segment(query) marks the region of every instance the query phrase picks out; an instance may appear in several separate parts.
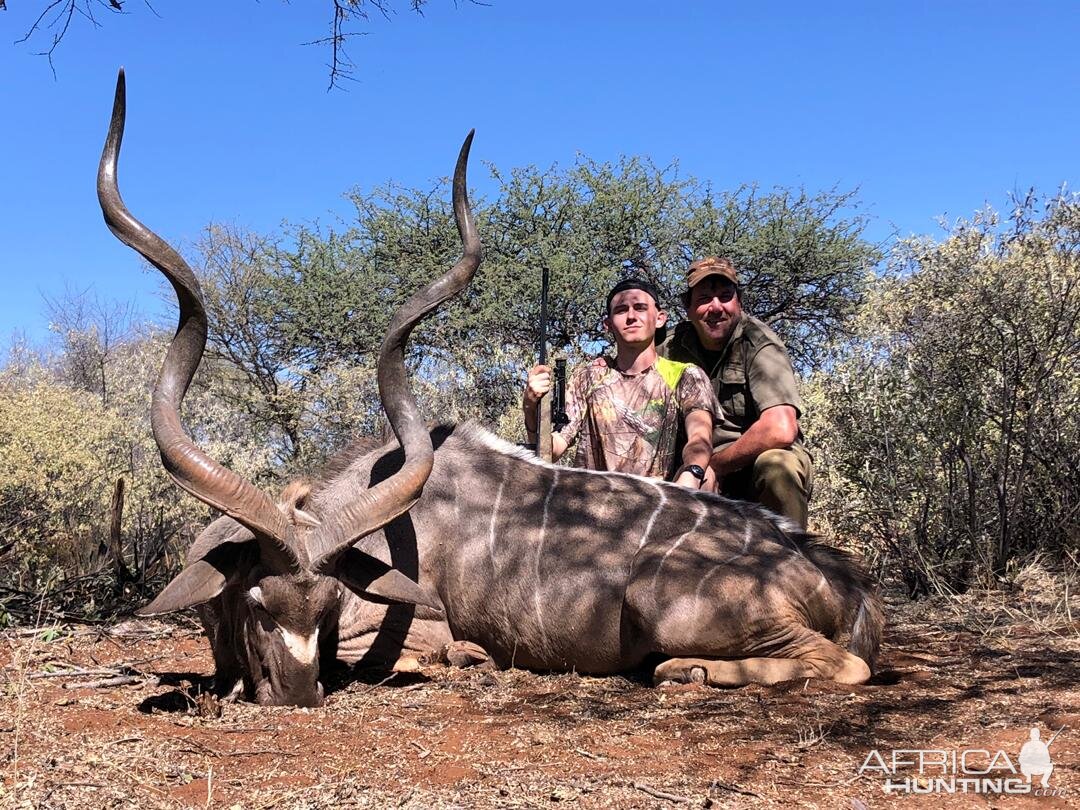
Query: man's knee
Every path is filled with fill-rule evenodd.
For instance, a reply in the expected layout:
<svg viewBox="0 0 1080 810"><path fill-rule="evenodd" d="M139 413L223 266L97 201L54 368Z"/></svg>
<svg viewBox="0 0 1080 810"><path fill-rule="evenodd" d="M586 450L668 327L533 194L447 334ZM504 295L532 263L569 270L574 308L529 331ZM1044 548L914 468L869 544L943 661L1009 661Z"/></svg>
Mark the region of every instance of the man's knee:
<svg viewBox="0 0 1080 810"><path fill-rule="evenodd" d="M791 519L805 528L807 521L807 510L811 474L807 462L802 459L797 451L782 449L771 449L760 454L753 465L753 483L756 500L768 509Z"/></svg>
<svg viewBox="0 0 1080 810"><path fill-rule="evenodd" d="M783 449L771 449L760 454L755 461L753 467L753 477L755 484L758 488L772 489L777 487L792 486L802 488L802 474L800 460L794 451Z"/></svg>

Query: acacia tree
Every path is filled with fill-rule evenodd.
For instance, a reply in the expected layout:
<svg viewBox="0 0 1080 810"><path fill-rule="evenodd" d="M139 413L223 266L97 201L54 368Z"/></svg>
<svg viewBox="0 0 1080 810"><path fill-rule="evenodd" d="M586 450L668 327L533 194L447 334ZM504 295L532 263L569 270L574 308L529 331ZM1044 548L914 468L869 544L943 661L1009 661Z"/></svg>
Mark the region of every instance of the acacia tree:
<svg viewBox="0 0 1080 810"><path fill-rule="evenodd" d="M752 186L724 193L692 178L679 177L677 166L659 167L647 159L631 157L605 164L582 158L569 168L491 170L498 189L492 199L476 203L478 225L486 255L473 285L420 333L417 351L444 355L483 354L487 347L521 346L524 360L534 354L538 339L540 281L544 266L550 271L549 339L554 347L579 356L600 349L607 340L601 323L606 293L620 276L633 272L649 276L665 295L668 310L675 320L683 314L678 294L685 288L685 269L693 258L713 252L734 257L745 279L748 307L767 321L786 340L797 365L808 371L823 363L828 344L846 329L845 325L880 254L861 237L865 225L853 196L832 191L814 195L780 189L765 194ZM438 194L379 190L370 195L353 194L359 214L357 227L344 236L353 240L360 254L411 289L453 257L456 246L445 190Z"/></svg>
<svg viewBox="0 0 1080 810"><path fill-rule="evenodd" d="M712 252L734 255L747 278L747 302L788 341L797 365L806 371L822 364L828 344L844 332L849 313L858 306L869 270L879 255L860 235L864 224L850 195L745 189L726 193L638 157L602 164L584 158L567 168L491 170L497 187L491 199L474 199L474 210L486 257L473 283L460 297L415 330L408 352L422 406L436 420L474 418L517 434L522 376L537 357L541 269L550 269L549 344L575 361L603 350L606 339L601 323L604 298L619 276L628 272L645 273L667 292L667 307L677 319L686 266L693 257ZM352 194L355 219L332 232L299 225L272 239L212 228L192 259L203 280L210 313L212 353L232 366L247 383L224 393L276 439L279 460L298 467L315 463L353 432L378 430L379 412L374 393L374 357L392 312L409 294L454 262L460 250L445 182L424 190L390 186Z"/></svg>
<svg viewBox="0 0 1080 810"><path fill-rule="evenodd" d="M324 4L327 12L329 33L305 44L327 47L331 53L329 88L333 88L351 77L355 67L346 50L349 40L360 34L354 27L368 21L373 13L389 20L399 5L393 0L331 0ZM45 6L18 43L45 38L49 41L48 49L42 52L52 65L52 57L73 24L82 20L96 27L101 25L99 18L108 14L128 13L129 0L47 0L43 3L39 0L38 4ZM422 16L427 0L408 0L407 5L410 10ZM142 0L147 10L156 13L149 0ZM7 10L6 0L0 0L0 10Z"/></svg>
<svg viewBox="0 0 1080 810"><path fill-rule="evenodd" d="M210 226L196 244L193 264L198 267L210 322L208 361L218 361L218 371L207 379L216 396L242 414L264 439L276 463L292 469L315 463L356 432L374 432L379 420L372 361L389 321L389 310L372 305L371 294L385 286L343 255L344 247L333 233L316 240L303 228L295 230L293 239L274 240L230 227Z"/></svg>

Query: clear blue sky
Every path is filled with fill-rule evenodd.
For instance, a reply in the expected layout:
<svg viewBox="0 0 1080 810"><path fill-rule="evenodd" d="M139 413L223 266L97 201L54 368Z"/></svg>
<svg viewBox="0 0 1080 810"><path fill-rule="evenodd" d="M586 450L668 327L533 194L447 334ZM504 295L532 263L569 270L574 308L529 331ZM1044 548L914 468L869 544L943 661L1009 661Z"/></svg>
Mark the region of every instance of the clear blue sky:
<svg viewBox="0 0 1080 810"><path fill-rule="evenodd" d="M48 38L13 46L47 0L11 0L0 16L0 108L4 111L0 231L0 342L21 330L36 342L47 334L42 296L90 287L105 299L133 300L149 315L161 315L156 278L103 227L93 181L119 65L127 68L129 113L120 171L121 190L134 213L177 246L190 243L211 220L271 232L282 220L326 222L349 211L342 192L394 181L417 186L449 173L460 139L476 126L472 180L483 191L487 180L480 159L503 167L571 162L578 151L600 160L640 153L729 190L743 184L858 188L873 220L869 236L938 232L935 218L966 216L987 202L1004 209L1009 191L1034 185L1045 192L1080 179L1080 12L1075 3L953 0L917 2L594 2L491 0L488 6L432 0L423 18L402 7L391 23L375 18L350 46L360 80L343 92L326 92L328 50L301 44L325 35L330 17L324 1L153 0L158 17L138 0L127 0L125 16L100 11L101 29L77 19L55 55L56 80L39 52Z"/></svg>

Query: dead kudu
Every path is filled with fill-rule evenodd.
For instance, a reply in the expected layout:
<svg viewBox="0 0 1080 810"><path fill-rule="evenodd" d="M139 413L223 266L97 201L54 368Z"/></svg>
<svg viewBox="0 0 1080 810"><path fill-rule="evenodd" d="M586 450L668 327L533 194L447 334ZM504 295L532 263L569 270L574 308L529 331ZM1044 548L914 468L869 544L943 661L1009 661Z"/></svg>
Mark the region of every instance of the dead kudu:
<svg viewBox="0 0 1080 810"><path fill-rule="evenodd" d="M654 658L657 682L698 680L721 687L815 676L855 684L869 678L884 619L869 579L850 558L757 507L637 477L552 466L470 424L427 430L408 386L402 353L414 324L466 286L480 263L480 247L467 199L464 179L471 133L459 156L453 184L454 212L465 253L449 272L414 295L396 315L380 351L378 369L381 400L399 441L372 451L359 444L337 456L314 485L290 484L277 503L197 449L180 427L178 408L202 355L207 323L197 282L180 256L127 212L116 188L116 163L124 121L124 87L121 73L110 130L99 172L99 196L109 228L170 278L180 302L180 322L153 395L152 425L166 469L182 488L225 513L201 534L189 551L186 567L142 613L149 616L198 604L214 653L220 693L252 696L260 702L317 705L323 700L318 678L320 659L391 667L449 644L478 643L498 665L601 674L631 670ZM850 629L849 653L834 641Z"/></svg>

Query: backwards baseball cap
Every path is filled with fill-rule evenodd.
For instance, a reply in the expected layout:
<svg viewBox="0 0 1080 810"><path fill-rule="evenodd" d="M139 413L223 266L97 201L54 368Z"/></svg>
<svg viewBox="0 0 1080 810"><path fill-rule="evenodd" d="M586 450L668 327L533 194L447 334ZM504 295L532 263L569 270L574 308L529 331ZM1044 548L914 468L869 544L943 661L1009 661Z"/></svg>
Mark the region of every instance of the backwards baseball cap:
<svg viewBox="0 0 1080 810"><path fill-rule="evenodd" d="M737 286L738 282L735 266L728 258L709 256L697 260L690 264L687 270L687 289L692 289L704 279L713 275L721 276Z"/></svg>
<svg viewBox="0 0 1080 810"><path fill-rule="evenodd" d="M660 299L659 295L655 287L647 279L631 277L620 281L609 293L606 301L605 314L610 316L612 301L616 295L625 291L635 289L643 291L652 297L658 309L661 308Z"/></svg>
<svg viewBox="0 0 1080 810"><path fill-rule="evenodd" d="M643 278L631 277L623 280L616 284L607 297L605 312L605 316L611 316L611 305L615 296L622 292L635 289L640 290L652 297L658 310L662 308L659 295L654 285ZM654 341L657 346L665 340L667 333L667 325L659 325L656 330Z"/></svg>

